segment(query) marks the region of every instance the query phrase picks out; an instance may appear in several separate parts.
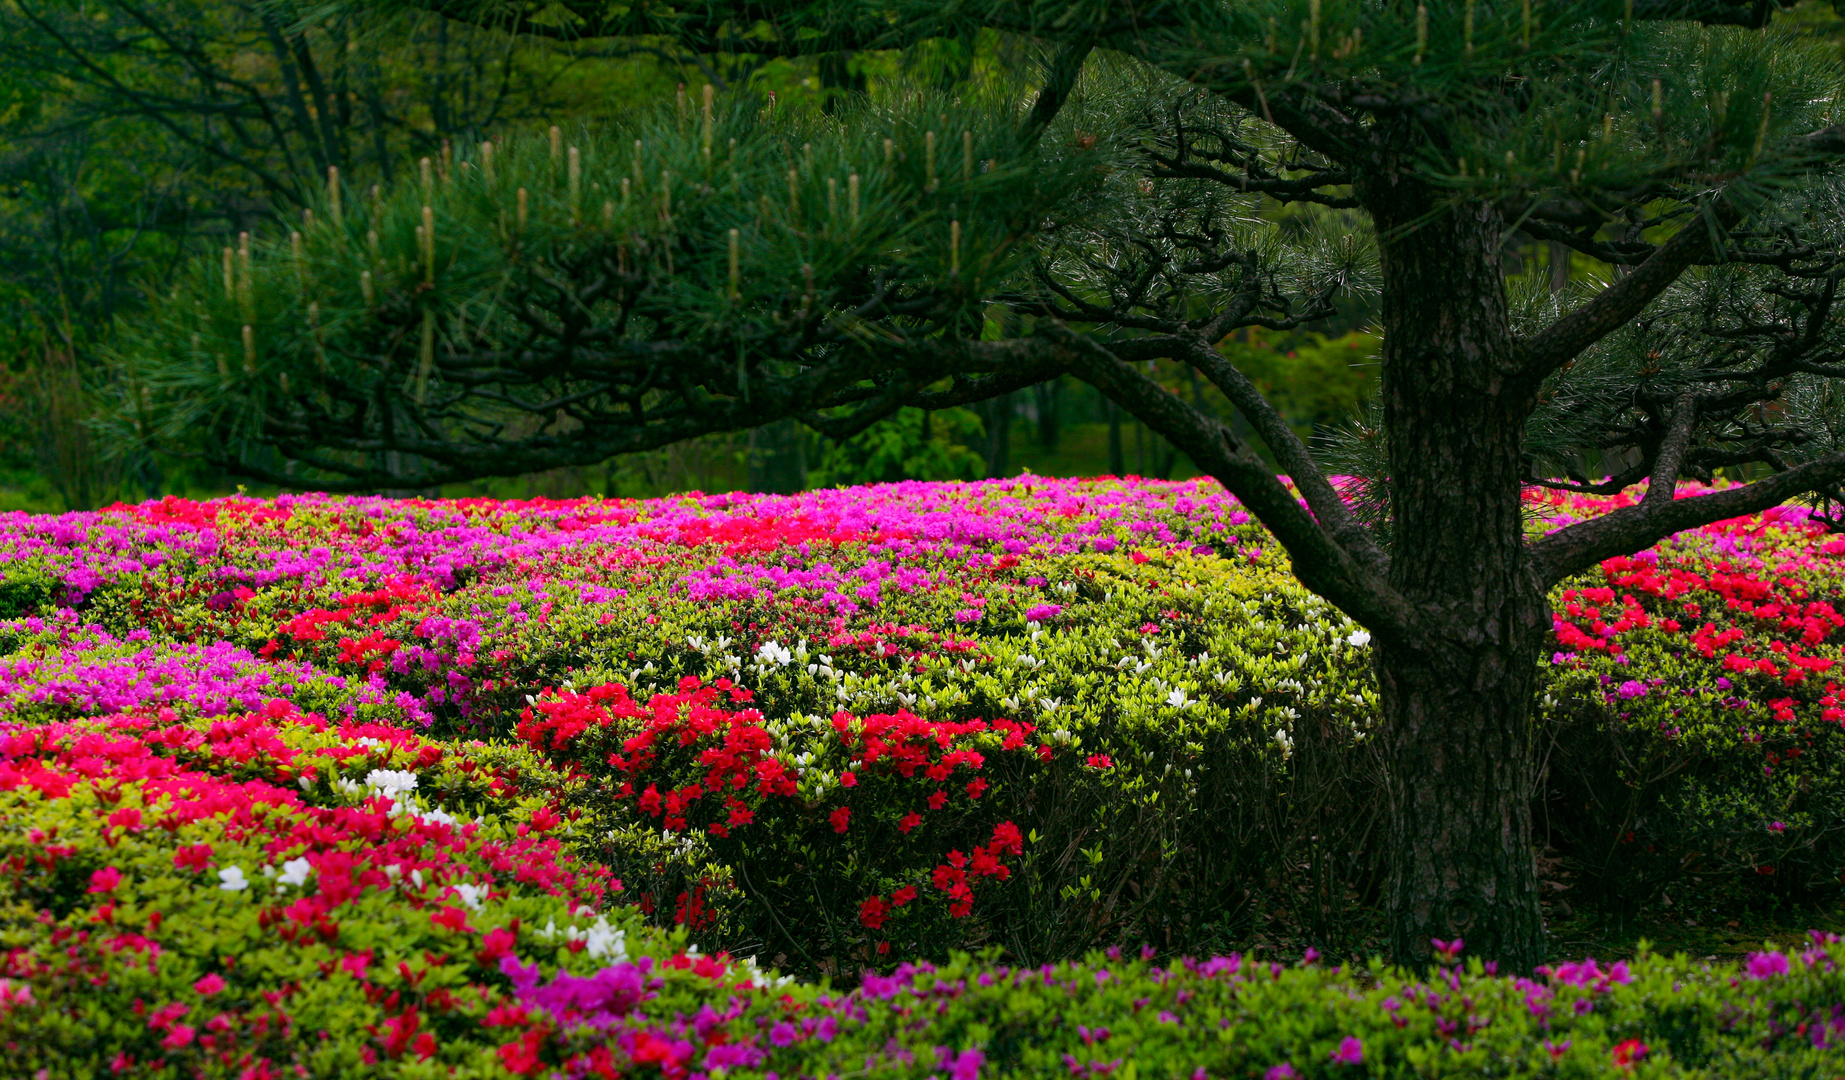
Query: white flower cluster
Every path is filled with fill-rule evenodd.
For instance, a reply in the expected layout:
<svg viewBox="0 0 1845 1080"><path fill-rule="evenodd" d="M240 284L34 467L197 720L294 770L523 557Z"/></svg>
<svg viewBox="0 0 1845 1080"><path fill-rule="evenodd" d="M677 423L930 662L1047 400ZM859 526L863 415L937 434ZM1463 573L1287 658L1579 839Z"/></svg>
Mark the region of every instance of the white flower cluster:
<svg viewBox="0 0 1845 1080"><path fill-rule="evenodd" d="M580 941L584 943L584 951L592 958L619 961L627 958L625 931L609 925L605 916L598 915L594 923L585 928L580 928L573 923L563 928L561 932L564 942ZM560 932L554 920L547 920L546 926L536 932L538 936L548 941L556 939ZM587 909L579 909L578 915L588 914Z"/></svg>

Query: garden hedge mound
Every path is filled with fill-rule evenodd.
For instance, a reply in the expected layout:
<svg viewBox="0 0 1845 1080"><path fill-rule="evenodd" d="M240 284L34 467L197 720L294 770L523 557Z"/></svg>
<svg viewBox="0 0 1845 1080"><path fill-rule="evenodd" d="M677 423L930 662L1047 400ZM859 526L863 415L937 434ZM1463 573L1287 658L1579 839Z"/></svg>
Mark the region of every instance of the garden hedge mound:
<svg viewBox="0 0 1845 1080"><path fill-rule="evenodd" d="M1232 955L1202 961L1098 953L1057 965L1010 967L964 955L841 980L852 989L789 980L644 924L606 869L568 857L569 822L548 801L572 782L519 749L430 740L366 722L331 723L272 697L253 710L188 721L163 708L92 720L9 723L0 743L0 810L11 826L0 840L0 1034L11 1073L43 1077L530 1076L1065 1076L1176 1077L1543 1076L1778 1077L1831 1075L1845 1031L1845 943L1820 935L1804 953L1760 952L1738 968L1645 956L1630 964L1566 963L1517 979L1458 962L1464 943L1444 943L1444 965L1423 977L1379 966L1348 972L1307 957L1291 965Z"/></svg>
<svg viewBox="0 0 1845 1080"><path fill-rule="evenodd" d="M15 746L0 787L54 818L14 837L9 950L40 950L57 921L96 914L88 875L115 865L127 905L158 880L166 920L189 904L242 902L208 876L56 856L81 817L119 808L38 790L28 776L58 738L135 741L163 731L152 758L228 768L214 725L270 725L263 744L412 739L430 765L374 746L362 772L302 748L313 774L260 757L224 777L290 788L295 804L259 798L238 844L299 813L333 837L378 816L478 831L448 843L460 882L538 904L520 923L648 942L663 965L685 941L850 986L862 970L992 948L1009 964L1075 961L1110 947L1208 955L1245 947L1279 925L1340 955L1355 954L1381 879L1381 769L1371 737L1376 698L1366 633L1295 584L1271 540L1215 484L1023 479L979 484L905 484L803 495L516 503L305 497L158 502L61 517L0 516L0 655L0 723ZM1549 765L1538 818L1560 859L1561 902L1619 912L1713 882L1778 905L1837 901L1845 872L1845 710L1839 700L1843 539L1785 508L1682 535L1560 588L1539 718ZM472 987L512 977L422 938L424 912L395 881L356 889L363 925L384 928ZM556 874L527 883L471 844L521 844L542 833ZM1533 493L1534 531L1623 504ZM254 890L262 868L316 857L314 848L238 853ZM178 826L95 832L104 853L175 833ZM335 975L325 956L290 977L305 985ZM610 877L599 900L571 890ZM1275 1060L1318 1067L1293 1047Z"/></svg>

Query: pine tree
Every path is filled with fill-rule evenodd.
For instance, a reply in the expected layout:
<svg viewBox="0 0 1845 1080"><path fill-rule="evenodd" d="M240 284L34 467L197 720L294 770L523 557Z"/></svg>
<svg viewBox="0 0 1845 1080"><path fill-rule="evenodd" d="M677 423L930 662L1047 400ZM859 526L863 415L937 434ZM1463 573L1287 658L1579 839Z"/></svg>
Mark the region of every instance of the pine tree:
<svg viewBox="0 0 1845 1080"><path fill-rule="evenodd" d="M786 420L844 438L901 409L978 402L1067 373L1089 382L1223 483L1285 544L1299 579L1369 628L1376 645L1392 791L1388 905L1396 957L1425 960L1431 938L1466 937L1470 952L1525 970L1545 957L1529 812L1539 775L1531 700L1555 582L1684 529L1803 497L1838 498L1845 475L1845 339L1833 303L1844 264L1836 61L1771 22L1772 5L1711 0L1443 0L1425 3L1283 0L1242 3L696 6L527 24L516 7L426 2L451 14L585 33L680 33L697 48L795 54L998 35L1037 65L1021 75L928 90L878 85L822 115L697 88L616 130L525 135L422 163L420 181L380 191L331 182L310 223L196 266L123 355L123 436L167 438L208 431L229 465L293 487L401 488L599 460L701 434ZM1375 293L1383 339L1380 403L1341 452L1369 469L1355 505L1217 343L1247 326L1286 331L1328 316L1341 295ZM1527 484L1602 491L1648 482L1636 505L1533 539L1522 507ZM1192 368L1225 394L1296 490L1248 443L1148 375L1149 361ZM1509 274L1507 253L1537 241L1578 255L1594 280L1557 292L1547 273ZM1764 479L1675 499L1675 480L1753 464ZM1280 228L1274 209L1294 203L1308 226Z"/></svg>

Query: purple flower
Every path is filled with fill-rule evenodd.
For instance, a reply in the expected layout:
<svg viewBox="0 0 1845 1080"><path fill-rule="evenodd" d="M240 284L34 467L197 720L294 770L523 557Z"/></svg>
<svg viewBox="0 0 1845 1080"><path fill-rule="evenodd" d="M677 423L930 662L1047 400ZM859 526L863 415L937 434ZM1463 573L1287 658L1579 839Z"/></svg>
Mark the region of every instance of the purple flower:
<svg viewBox="0 0 1845 1080"><path fill-rule="evenodd" d="M981 1050L970 1048L957 1054L947 1046L938 1046L936 1050L938 1065L948 1068L950 1080L978 1080L979 1072L984 1060L984 1054Z"/></svg>
<svg viewBox="0 0 1845 1080"><path fill-rule="evenodd" d="M793 1025L786 1022L778 1022L771 1028L769 1036L771 1043L778 1047L787 1047L796 1041L798 1037L798 1031Z"/></svg>
<svg viewBox="0 0 1845 1080"><path fill-rule="evenodd" d="M1788 973L1790 969L1787 956L1779 951L1762 953L1752 953L1745 964L1745 973L1748 978L1755 980L1763 980Z"/></svg>
<svg viewBox="0 0 1845 1080"><path fill-rule="evenodd" d="M755 1047L741 1041L713 1046L709 1049L703 1062L705 1070L747 1068L760 1064L765 1056ZM956 1080L963 1080L958 1075Z"/></svg>
<svg viewBox="0 0 1845 1080"><path fill-rule="evenodd" d="M1060 605L1052 604L1041 604L1029 608L1026 613L1027 620L1042 622L1055 618L1063 609Z"/></svg>
<svg viewBox="0 0 1845 1080"><path fill-rule="evenodd" d="M1363 1060L1363 1044L1356 1036L1346 1036L1342 1040L1338 1048L1331 1053L1331 1059L1334 1063L1352 1065L1361 1064Z"/></svg>
<svg viewBox="0 0 1845 1080"><path fill-rule="evenodd" d="M521 965L515 957L507 956L500 960L501 971L512 980L518 999L524 1004L544 1010L560 1022L581 1022L597 1028L612 1027L652 995L646 984L652 958L644 958L640 964L624 962L601 970L586 978L562 972L548 985L538 986L540 972L537 965Z"/></svg>
<svg viewBox="0 0 1845 1080"><path fill-rule="evenodd" d="M1264 1080L1293 1080L1299 1075L1290 1063L1284 1062L1270 1067L1264 1074Z"/></svg>

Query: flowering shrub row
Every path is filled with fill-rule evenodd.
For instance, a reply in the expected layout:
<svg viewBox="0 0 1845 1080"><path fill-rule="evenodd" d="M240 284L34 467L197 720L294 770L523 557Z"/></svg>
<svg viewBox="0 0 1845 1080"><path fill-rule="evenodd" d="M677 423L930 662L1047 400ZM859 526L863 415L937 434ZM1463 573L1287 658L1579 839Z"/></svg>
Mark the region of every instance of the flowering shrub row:
<svg viewBox="0 0 1845 1080"><path fill-rule="evenodd" d="M1093 953L1080 962L1018 968L962 956L849 979L851 991L789 981L641 924L606 868L569 859L560 843L573 827L550 797L572 783L520 750L430 741L393 727L329 722L271 698L252 711L185 720L169 708L78 721L8 722L0 728L0 812L11 827L0 842L0 1040L11 1072L45 1077L562 1076L990 1076L1337 1077L1415 1075L1760 1077L1825 1074L1845 1036L1845 946L1822 934L1800 955L1765 951L1737 969L1646 956L1632 964L1566 963L1517 979L1456 962L1464 943L1443 943L1444 967L1424 978L1381 967L1350 973L1308 957L1293 967L1232 955L1201 962ZM911 758L915 731L903 722L847 725L856 751L922 774L957 750ZM678 695L698 713L718 727L711 687ZM629 753L648 754L678 722L664 718ZM603 708L621 695L586 695Z"/></svg>

